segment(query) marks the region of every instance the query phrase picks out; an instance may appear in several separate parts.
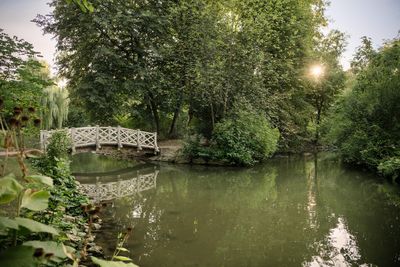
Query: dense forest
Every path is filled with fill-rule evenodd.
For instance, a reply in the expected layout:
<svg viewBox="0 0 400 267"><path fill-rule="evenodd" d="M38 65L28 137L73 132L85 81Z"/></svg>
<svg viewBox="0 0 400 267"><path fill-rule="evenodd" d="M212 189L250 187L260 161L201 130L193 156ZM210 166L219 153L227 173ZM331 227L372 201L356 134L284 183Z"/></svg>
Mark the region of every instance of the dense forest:
<svg viewBox="0 0 400 267"><path fill-rule="evenodd" d="M90 8L67 1L54 1L49 4L55 9L52 14L38 15L33 21L57 40L57 62L60 76L69 81L65 90L59 88L42 63L33 59L35 53L30 45L20 39L14 39L1 32L1 50L10 55L2 61L0 89L10 117L15 100L21 107L28 104L39 109L43 128L76 127L86 125L118 125L157 132L160 139L178 138L188 140L184 151L191 157L219 158L240 165L251 165L277 152L300 152L321 149L337 149L347 162L363 165L395 179L400 171L399 128L400 103L399 78L400 51L398 38L388 41L375 51L369 38L363 37L349 70L344 71L339 60L346 46L346 35L338 30L325 31L328 24L325 12L328 3L321 0L300 0L146 1L90 1ZM10 91L10 87L19 89Z"/></svg>

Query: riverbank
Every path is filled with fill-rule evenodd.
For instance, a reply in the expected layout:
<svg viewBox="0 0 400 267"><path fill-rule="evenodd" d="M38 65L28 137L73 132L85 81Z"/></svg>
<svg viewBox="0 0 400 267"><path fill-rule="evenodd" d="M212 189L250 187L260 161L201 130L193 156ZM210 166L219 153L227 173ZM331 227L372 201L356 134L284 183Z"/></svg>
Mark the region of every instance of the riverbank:
<svg viewBox="0 0 400 267"><path fill-rule="evenodd" d="M195 158L191 158L185 155L183 151L185 145L185 141L181 139L174 139L170 140L163 140L158 143L160 151L157 155L150 157L146 157L146 160L172 163L179 164L189 164L200 165L221 166L230 166L233 164L227 160L223 160L211 159L201 157Z"/></svg>

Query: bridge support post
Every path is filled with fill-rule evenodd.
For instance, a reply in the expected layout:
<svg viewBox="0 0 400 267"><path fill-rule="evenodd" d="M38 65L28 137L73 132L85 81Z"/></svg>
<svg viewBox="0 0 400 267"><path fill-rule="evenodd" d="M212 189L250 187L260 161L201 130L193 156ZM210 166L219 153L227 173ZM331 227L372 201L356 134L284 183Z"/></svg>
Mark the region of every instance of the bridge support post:
<svg viewBox="0 0 400 267"><path fill-rule="evenodd" d="M157 132L155 132L154 135L154 155L157 155L159 151L159 149L157 143Z"/></svg>
<svg viewBox="0 0 400 267"><path fill-rule="evenodd" d="M118 124L117 131L117 135L118 149L119 151L122 147L121 138L121 128Z"/></svg>
<svg viewBox="0 0 400 267"><path fill-rule="evenodd" d="M41 150L45 152L46 151L47 135L47 131L45 130L41 130L40 133L40 146Z"/></svg>
<svg viewBox="0 0 400 267"><path fill-rule="evenodd" d="M142 149L140 142L140 129L138 129L137 132L137 137L136 141L137 145L137 151L141 151Z"/></svg>
<svg viewBox="0 0 400 267"><path fill-rule="evenodd" d="M75 142L74 135L75 137L75 128L71 128L70 130L71 144L71 148L73 155L76 151Z"/></svg>
<svg viewBox="0 0 400 267"><path fill-rule="evenodd" d="M99 135L99 127L100 126L96 125L95 135L96 151L96 152L101 148L100 144Z"/></svg>

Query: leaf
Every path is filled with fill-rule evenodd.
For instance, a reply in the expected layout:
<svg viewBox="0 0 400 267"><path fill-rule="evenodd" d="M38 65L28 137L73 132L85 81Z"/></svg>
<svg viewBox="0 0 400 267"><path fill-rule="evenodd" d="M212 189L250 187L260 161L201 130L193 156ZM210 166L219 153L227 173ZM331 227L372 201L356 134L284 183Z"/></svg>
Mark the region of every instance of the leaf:
<svg viewBox="0 0 400 267"><path fill-rule="evenodd" d="M97 257L92 256L91 258L93 262L101 267L137 267L139 266L132 263L116 262L112 261L108 261L96 258Z"/></svg>
<svg viewBox="0 0 400 267"><path fill-rule="evenodd" d="M16 198L23 188L21 184L14 178L14 175L8 175L0 180L0 204L4 204L10 202Z"/></svg>
<svg viewBox="0 0 400 267"><path fill-rule="evenodd" d="M63 259L67 257L68 256L64 251L63 247L64 245L62 243L58 243L53 241L28 241L23 243L23 246L28 246L32 247L36 249L38 248L42 248L45 252L46 253L51 253L56 257ZM65 246L66 250L67 253L72 253L75 251L73 247Z"/></svg>
<svg viewBox="0 0 400 267"><path fill-rule="evenodd" d="M41 175L31 175L25 178L31 182L38 183L49 186L49 187L53 187L53 179L49 177Z"/></svg>
<svg viewBox="0 0 400 267"><path fill-rule="evenodd" d="M123 247L118 247L117 250L127 252L129 252L129 250Z"/></svg>
<svg viewBox="0 0 400 267"><path fill-rule="evenodd" d="M18 230L18 224L15 220L5 217L0 217L0 229L13 229Z"/></svg>
<svg viewBox="0 0 400 267"><path fill-rule="evenodd" d="M17 217L16 216L15 221L21 226L25 228L26 228L32 232L40 232L49 233L54 235L58 235L58 231L54 228L52 227L33 220L25 218Z"/></svg>
<svg viewBox="0 0 400 267"><path fill-rule="evenodd" d="M20 246L16 246L18 247L12 247L5 251L0 254L0 266L8 266L29 267L34 267L38 265L38 261L33 257L34 251L35 249L32 247Z"/></svg>
<svg viewBox="0 0 400 267"><path fill-rule="evenodd" d="M48 205L48 201L50 196L49 192L45 190L35 191L31 189L27 189L24 193L21 204L21 208L25 208L29 209L33 211L41 211L47 209Z"/></svg>
<svg viewBox="0 0 400 267"><path fill-rule="evenodd" d="M122 261L131 261L133 260L128 257L122 256L114 256L113 259L116 259Z"/></svg>

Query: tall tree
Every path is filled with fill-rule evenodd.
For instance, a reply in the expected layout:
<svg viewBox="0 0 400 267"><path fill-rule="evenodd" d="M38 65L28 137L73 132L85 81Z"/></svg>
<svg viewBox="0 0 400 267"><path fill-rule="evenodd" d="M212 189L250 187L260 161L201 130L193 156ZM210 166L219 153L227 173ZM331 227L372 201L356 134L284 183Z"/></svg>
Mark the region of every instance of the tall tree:
<svg viewBox="0 0 400 267"><path fill-rule="evenodd" d="M356 52L351 63L351 71L355 74L359 73L361 71L366 68L368 64L372 59L376 53L376 52L373 47L371 38L369 38L365 36L364 35L361 39L361 45L358 47Z"/></svg>
<svg viewBox="0 0 400 267"><path fill-rule="evenodd" d="M0 31L0 95L3 101L3 111L6 116L11 116L13 108L17 106L28 107L26 106L40 108L40 99L44 88L52 83L49 72L44 63L38 61L39 54L33 50L33 46L29 43L16 37L11 37L5 33L1 28Z"/></svg>
<svg viewBox="0 0 400 267"><path fill-rule="evenodd" d="M320 127L321 121L327 110L331 107L334 102L335 98L344 87L345 83L345 74L342 67L339 62L340 57L344 51L346 38L345 34L337 30L333 30L321 38L315 49L312 62L316 63L319 69L310 69L315 73L311 73L315 77L308 77L309 80L307 90L308 101L314 109L315 115L312 121L315 123L315 144L319 143ZM307 71L310 76L310 74L310 70Z"/></svg>
<svg viewBox="0 0 400 267"><path fill-rule="evenodd" d="M209 137L214 125L228 116L241 106L249 105L267 113L268 117L283 133L284 140L295 133L297 119L294 110L303 109L302 98L301 70L313 46L313 37L318 27L323 21L322 11L325 3L320 0L275 0L239 1L235 0L213 1L208 0L156 1L125 1L119 0L91 1L95 9L90 13L84 13L76 6L67 4L63 1L53 0L51 4L55 9L49 16L38 16L35 21L47 32L55 35L58 41L58 61L62 74L70 80L71 97L82 99L94 122L109 123L115 121L116 115L130 114L136 126L149 128L149 121L153 121L153 128L165 135L177 136L179 127L184 126L183 121Z"/></svg>

